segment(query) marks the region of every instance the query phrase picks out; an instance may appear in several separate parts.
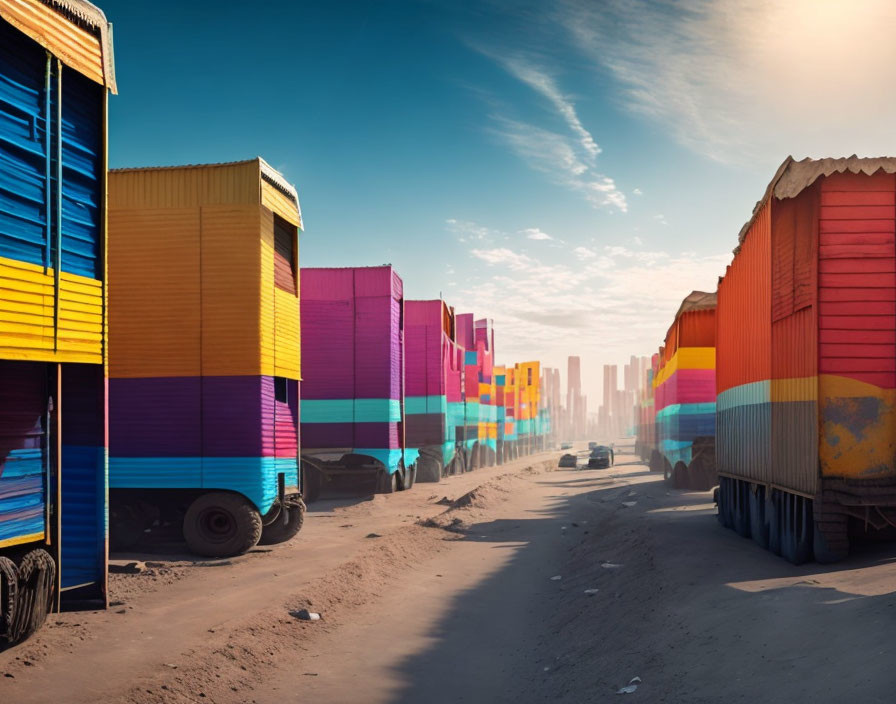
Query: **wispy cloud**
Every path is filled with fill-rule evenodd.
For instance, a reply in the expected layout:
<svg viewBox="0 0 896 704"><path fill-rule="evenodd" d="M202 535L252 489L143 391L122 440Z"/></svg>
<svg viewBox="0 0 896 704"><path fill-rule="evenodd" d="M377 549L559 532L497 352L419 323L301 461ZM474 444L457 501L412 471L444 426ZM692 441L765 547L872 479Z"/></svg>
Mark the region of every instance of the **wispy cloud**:
<svg viewBox="0 0 896 704"><path fill-rule="evenodd" d="M579 143L589 162L593 166L597 156L601 153L601 149L591 134L583 125L576 111L575 106L571 99L563 94L557 85L555 79L544 70L518 56L512 57L507 57L493 56L505 69L519 80L528 85L546 98L560 115L578 139Z"/></svg>
<svg viewBox="0 0 896 704"><path fill-rule="evenodd" d="M578 246L573 249L573 252L579 260L584 261L595 258L598 254L593 250L589 249L583 246Z"/></svg>
<svg viewBox="0 0 896 704"><path fill-rule="evenodd" d="M529 269L534 264L534 260L525 255L506 248L483 249L472 249L470 253L475 257L485 262L490 265L504 265L512 270L519 271Z"/></svg>
<svg viewBox="0 0 896 704"><path fill-rule="evenodd" d="M496 109L491 116L494 124L492 131L533 169L546 175L555 183L579 193L595 208L613 208L626 213L628 206L626 197L612 178L597 172L597 159L602 150L579 116L573 99L562 91L555 77L543 67L519 53L502 54L490 49L474 46L476 50L494 61L512 76L529 87L546 100L567 127L568 134L509 117Z"/></svg>
<svg viewBox="0 0 896 704"><path fill-rule="evenodd" d="M446 229L457 236L459 242L489 242L505 235L499 230L487 227L473 221L461 220L450 218L445 221Z"/></svg>
<svg viewBox="0 0 896 704"><path fill-rule="evenodd" d="M881 89L896 81L896 43L892 39L892 28L896 22L896 5L890 0L864 0L858 3L811 0L772 2L768 0L684 0L658 3L651 0L565 0L557 16L572 38L573 43L620 84L624 106L662 125L682 144L716 160L746 164L759 160L778 161L790 152L797 156L878 155L892 151L892 115L896 109L896 91Z"/></svg>
<svg viewBox="0 0 896 704"><path fill-rule="evenodd" d="M493 115L495 134L511 147L514 152L532 168L547 175L553 182L579 193L596 208L611 206L625 213L628 209L626 197L618 188L612 178L593 173L565 136L536 126L497 115Z"/></svg>
<svg viewBox="0 0 896 704"><path fill-rule="evenodd" d="M641 189L639 188L634 188L633 190L633 194L637 196L639 196L643 195L643 193Z"/></svg>
<svg viewBox="0 0 896 704"><path fill-rule="evenodd" d="M555 238L539 229L540 228L527 228L520 231L521 234L525 234L527 239L539 241L545 241L554 240Z"/></svg>
<svg viewBox="0 0 896 704"><path fill-rule="evenodd" d="M608 245L599 250L580 247L588 255L560 263L550 263L529 255L520 255L504 248L474 249L469 254L487 265L476 276L476 287L457 288L452 304L460 311L469 311L495 319L501 360L511 362L536 357L547 365L565 368L566 354L580 354L583 358L587 387L593 390L599 386L600 364L622 361L632 354L649 354L657 349L681 300L693 289L713 290L718 276L730 260L730 254L700 255L690 252L657 251L646 252L619 245Z"/></svg>

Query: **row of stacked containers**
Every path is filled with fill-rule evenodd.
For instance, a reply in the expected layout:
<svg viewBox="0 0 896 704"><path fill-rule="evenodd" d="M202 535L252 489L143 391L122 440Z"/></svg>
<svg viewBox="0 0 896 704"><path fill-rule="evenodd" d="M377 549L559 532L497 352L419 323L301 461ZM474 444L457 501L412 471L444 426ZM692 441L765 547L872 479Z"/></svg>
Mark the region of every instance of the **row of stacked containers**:
<svg viewBox="0 0 896 704"><path fill-rule="evenodd" d="M888 536L896 528L896 248L896 158L847 158L783 162L738 238L733 260L719 281L714 310L688 311L687 297L648 375L654 398L645 405L638 437L640 455L679 486L692 486L696 475L707 480L697 485L703 489L717 476L719 522L793 562L839 560L848 555L851 535L871 533ZM689 403L697 413L684 419ZM702 456L697 474L693 464ZM681 373L690 368L687 382Z"/></svg>
<svg viewBox="0 0 896 704"><path fill-rule="evenodd" d="M545 447L544 435L549 429L539 390L539 363L528 363L509 368L494 366L495 335L492 321L457 313L442 300L405 301L402 280L391 266L353 268L301 269L302 335L304 342L301 426L301 454L306 498L316 498L322 489L369 485L371 490L388 493L409 488L417 481L439 481L445 476L499 463ZM538 426L527 419L540 411L542 421ZM521 434L518 429L517 418L525 418Z"/></svg>
<svg viewBox="0 0 896 704"><path fill-rule="evenodd" d="M107 170L107 92L116 92L109 27L101 10L82 0L0 0L0 644L18 642L36 629L62 600L106 604L109 541L127 547L154 535L184 538L193 552L213 556L241 554L258 543L283 543L302 528L306 499L320 490L325 480L370 475L378 492L410 488L418 475L427 481L543 449L549 422L542 405L538 362L496 368L492 322L458 314L441 301L405 301L402 280L391 267L299 270L298 237L303 224L296 189L262 159L213 165Z"/></svg>

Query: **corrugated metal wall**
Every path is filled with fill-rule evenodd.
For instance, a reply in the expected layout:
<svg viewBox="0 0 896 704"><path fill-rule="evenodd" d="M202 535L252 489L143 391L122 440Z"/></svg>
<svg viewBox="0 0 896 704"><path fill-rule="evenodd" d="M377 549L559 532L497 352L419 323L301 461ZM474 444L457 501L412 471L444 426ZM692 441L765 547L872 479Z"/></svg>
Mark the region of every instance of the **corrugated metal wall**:
<svg viewBox="0 0 896 704"><path fill-rule="evenodd" d="M404 453L402 418L404 361L403 356L402 282L390 266L351 269L305 269L301 270L302 337L305 342L301 431L303 451L311 455L332 451L355 452L376 458L392 471L397 470Z"/></svg>
<svg viewBox="0 0 896 704"><path fill-rule="evenodd" d="M763 482L768 481L771 464L771 423L770 390L771 368L771 206L767 203L761 208L718 287L717 326L716 330L717 362L716 368L717 390L716 457L719 472Z"/></svg>
<svg viewBox="0 0 896 704"><path fill-rule="evenodd" d="M893 245L896 228L896 175L880 173L870 176L845 173L825 177L820 188L818 303L819 345L819 394L822 435L819 450L823 476L872 478L896 475L893 456L896 451L896 424L894 418L896 375L896 252Z"/></svg>
<svg viewBox="0 0 896 704"><path fill-rule="evenodd" d="M199 488L241 490L264 514L276 495L278 472L285 472L287 489L298 487L298 402L300 367L299 296L276 284L275 214L261 203L260 160L236 164L123 171L110 173L110 265L111 487ZM298 220L298 204L290 201L294 220ZM279 401L274 389L287 390Z"/></svg>

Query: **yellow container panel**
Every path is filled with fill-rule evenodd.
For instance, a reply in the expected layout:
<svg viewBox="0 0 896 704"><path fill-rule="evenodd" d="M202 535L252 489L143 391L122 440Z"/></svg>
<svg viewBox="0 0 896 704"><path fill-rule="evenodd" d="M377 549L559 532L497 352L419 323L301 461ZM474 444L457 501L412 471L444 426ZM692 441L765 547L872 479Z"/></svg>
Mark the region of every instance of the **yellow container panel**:
<svg viewBox="0 0 896 704"><path fill-rule="evenodd" d="M201 333L200 316L200 213L198 209L120 209L109 210L109 271L110 377L148 377L197 376L201 373L200 346Z"/></svg>

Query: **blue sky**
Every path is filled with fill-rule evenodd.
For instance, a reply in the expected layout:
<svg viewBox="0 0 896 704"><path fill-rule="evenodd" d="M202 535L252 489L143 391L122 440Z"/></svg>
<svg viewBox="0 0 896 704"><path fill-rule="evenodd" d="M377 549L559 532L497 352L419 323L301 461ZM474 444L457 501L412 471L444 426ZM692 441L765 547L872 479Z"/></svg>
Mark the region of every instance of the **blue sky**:
<svg viewBox="0 0 896 704"><path fill-rule="evenodd" d="M713 288L730 257L737 233L783 157L893 154L896 52L887 30L896 18L889 2L864 0L846 5L835 0L744 0L492 2L405 2L315 3L263 0L254 3L99 0L114 27L119 90L110 105L110 159L112 167L229 161L261 155L296 184L307 226L300 245L302 266L394 264L403 277L409 299L443 296L460 310L495 318L500 362L537 358L564 371L566 354L581 354L586 391L598 394L601 364L655 351L681 298L694 288Z"/></svg>

